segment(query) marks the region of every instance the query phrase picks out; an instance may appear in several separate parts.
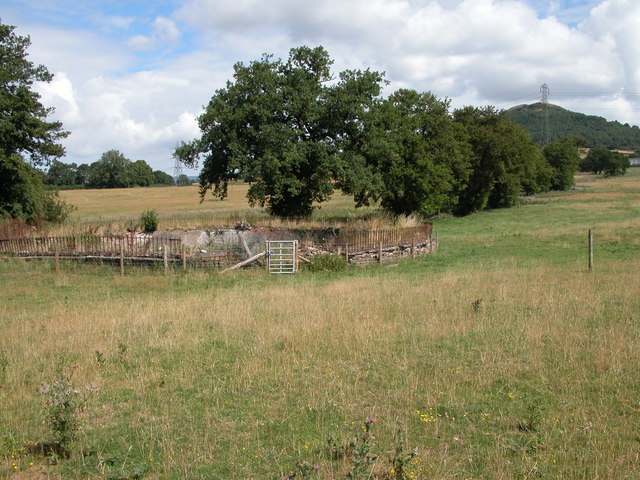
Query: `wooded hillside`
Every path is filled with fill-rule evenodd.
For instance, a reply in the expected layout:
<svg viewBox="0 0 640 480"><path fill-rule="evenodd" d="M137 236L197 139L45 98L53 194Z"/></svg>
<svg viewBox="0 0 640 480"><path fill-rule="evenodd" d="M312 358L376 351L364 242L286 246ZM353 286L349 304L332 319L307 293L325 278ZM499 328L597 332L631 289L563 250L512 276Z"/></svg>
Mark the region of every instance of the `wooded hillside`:
<svg viewBox="0 0 640 480"><path fill-rule="evenodd" d="M601 117L572 112L556 105L548 104L549 116L549 140L553 141L576 137L581 137L585 139L588 147L603 146L611 149L640 150L640 127L632 126L615 121L611 122ZM537 143L543 143L543 103L535 103L530 105L519 105L506 111L505 115L525 128Z"/></svg>

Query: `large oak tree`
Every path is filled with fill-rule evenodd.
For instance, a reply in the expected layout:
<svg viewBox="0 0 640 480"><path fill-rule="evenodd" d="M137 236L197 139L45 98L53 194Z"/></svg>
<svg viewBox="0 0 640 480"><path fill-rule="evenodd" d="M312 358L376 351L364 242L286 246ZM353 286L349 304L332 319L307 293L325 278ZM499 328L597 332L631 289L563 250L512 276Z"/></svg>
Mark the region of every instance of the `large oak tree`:
<svg viewBox="0 0 640 480"><path fill-rule="evenodd" d="M250 204L264 206L274 215L290 217L310 215L314 204L326 201L351 167L344 167L352 150L354 138L361 129L362 118L375 98L379 96L383 82L382 75L371 71L344 71L334 80L330 70L332 60L323 48L298 47L291 50L286 62L268 55L247 65L239 63L234 66L234 80L215 93L199 120L202 136L175 149L175 156L187 165L194 166L202 159L203 167L200 175L201 197L211 190L214 196L225 198L228 182L240 178L250 178L252 183L247 194Z"/></svg>

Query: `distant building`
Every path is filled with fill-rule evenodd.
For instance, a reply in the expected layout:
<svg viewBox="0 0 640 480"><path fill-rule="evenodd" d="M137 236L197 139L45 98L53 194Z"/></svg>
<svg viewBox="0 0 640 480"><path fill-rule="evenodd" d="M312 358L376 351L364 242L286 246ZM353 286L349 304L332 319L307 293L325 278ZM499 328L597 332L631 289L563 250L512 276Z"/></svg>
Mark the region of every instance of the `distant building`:
<svg viewBox="0 0 640 480"><path fill-rule="evenodd" d="M640 166L640 157L630 157L629 160L629 165L632 166Z"/></svg>

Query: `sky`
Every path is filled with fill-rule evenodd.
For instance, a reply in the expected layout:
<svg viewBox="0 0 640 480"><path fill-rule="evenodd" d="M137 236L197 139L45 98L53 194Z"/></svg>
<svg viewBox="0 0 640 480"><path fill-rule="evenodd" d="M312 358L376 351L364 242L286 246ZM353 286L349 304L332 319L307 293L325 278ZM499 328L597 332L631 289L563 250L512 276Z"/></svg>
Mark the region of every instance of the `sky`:
<svg viewBox="0 0 640 480"><path fill-rule="evenodd" d="M574 111L636 125L640 124L640 0L181 0L4 0L0 10L1 23L15 25L17 34L31 37L30 61L45 65L54 76L52 83L36 85L43 105L56 108L50 119L62 121L71 134L65 141L67 163L94 163L104 152L115 148L132 160L146 160L152 167L173 174L175 161L171 155L178 143L199 137L197 119L213 94L232 79L234 63L258 60L264 52L285 59L291 47L323 45L334 61L334 74L346 69L371 69L384 72L389 83L386 94L403 87L429 92L451 101L451 107L494 105L500 109L541 101L541 84L549 86L549 102ZM195 175L199 170L182 170Z"/></svg>

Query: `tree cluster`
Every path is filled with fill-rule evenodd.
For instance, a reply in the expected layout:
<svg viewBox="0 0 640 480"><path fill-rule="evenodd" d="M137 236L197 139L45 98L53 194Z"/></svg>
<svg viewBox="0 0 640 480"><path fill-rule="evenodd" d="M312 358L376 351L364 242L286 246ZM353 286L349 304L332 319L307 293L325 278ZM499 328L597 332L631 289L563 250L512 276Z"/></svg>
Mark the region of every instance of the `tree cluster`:
<svg viewBox="0 0 640 480"><path fill-rule="evenodd" d="M240 178L252 181L247 198L252 205L266 206L272 214L280 216L305 216L311 214L314 204L326 201L336 189L353 196L358 206L379 202L382 207L395 214L418 213L427 217L443 212L466 214L486 208L513 206L520 194L531 194L554 188L567 189L576 166L577 149L565 148L546 156L521 127L493 108L465 108L451 112L448 101L431 94L402 88L383 99L381 92L386 83L382 74L372 71L347 70L334 77L330 71L332 62L324 48L297 47L291 50L286 61L267 55L247 65L239 63L234 66L234 80L215 92L199 121L201 137L178 147L173 155L191 167L202 163L200 190L202 198L209 191L221 199L227 195L228 182Z"/></svg>
<svg viewBox="0 0 640 480"><path fill-rule="evenodd" d="M580 164L580 170L597 174L602 174L606 176L613 176L624 175L629 167L629 158L620 152L612 151L604 147L595 147L589 151L587 155Z"/></svg>
<svg viewBox="0 0 640 480"><path fill-rule="evenodd" d="M0 218L5 217L19 218L26 221L46 220L61 221L68 215L70 208L53 193L45 189L39 171L34 167L45 165L52 160L64 156L64 149L58 142L69 134L63 130L60 122L48 122L47 118L52 110L44 107L40 102L40 96L32 90L33 82L49 82L53 77L43 65L36 66L27 59L27 50L30 44L30 37L21 37L14 33L15 27L0 23Z"/></svg>
<svg viewBox="0 0 640 480"><path fill-rule="evenodd" d="M51 164L44 178L46 184L59 187L112 188L124 188L136 186L171 185L175 184L173 177L160 170L154 170L143 160L131 161L117 150L111 150L102 154L101 158L90 165L86 164L77 165L73 163L69 164L54 160Z"/></svg>

